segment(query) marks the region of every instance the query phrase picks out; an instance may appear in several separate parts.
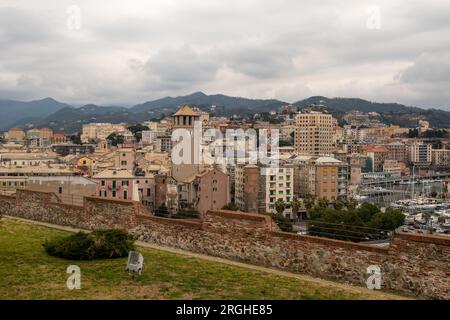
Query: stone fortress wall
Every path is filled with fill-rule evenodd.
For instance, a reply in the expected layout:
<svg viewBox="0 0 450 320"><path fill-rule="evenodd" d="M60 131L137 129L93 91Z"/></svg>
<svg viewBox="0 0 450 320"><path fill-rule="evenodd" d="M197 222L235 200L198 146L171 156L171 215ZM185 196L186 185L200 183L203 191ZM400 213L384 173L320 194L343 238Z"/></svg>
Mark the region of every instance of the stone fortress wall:
<svg viewBox="0 0 450 320"><path fill-rule="evenodd" d="M366 286L367 268L373 265L379 266L381 270L381 289L414 295L422 298L443 299L450 299L450 238L427 235L396 234L388 248L383 248L343 241L281 232L267 215L225 211L211 211L204 215L203 220L179 220L151 216L139 202L120 201L94 197L86 197L82 206L61 204L56 194L24 190L18 190L14 196L0 195L0 213L27 219L94 230L94 229L117 228L128 230L140 240L151 243L282 270L310 275L315 277L362 286Z"/></svg>

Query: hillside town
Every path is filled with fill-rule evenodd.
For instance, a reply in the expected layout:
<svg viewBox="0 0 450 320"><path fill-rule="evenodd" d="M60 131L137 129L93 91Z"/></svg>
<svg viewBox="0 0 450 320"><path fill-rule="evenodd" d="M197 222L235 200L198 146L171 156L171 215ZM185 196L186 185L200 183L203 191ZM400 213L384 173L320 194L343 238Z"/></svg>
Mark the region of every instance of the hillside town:
<svg viewBox="0 0 450 320"><path fill-rule="evenodd" d="M450 1L357 1L239 0L103 1L97 0L51 1L4 0L0 2L0 225L0 300L4 312L9 306L15 316L32 311L34 315L65 317L68 309L71 316L122 317L157 314L169 319L267 319L327 313L365 316L368 299L380 316L407 317L438 308L450 299L450 46ZM430 308L396 306L395 301L430 300ZM101 300L127 301L118 303L94 303Z"/></svg>
<svg viewBox="0 0 450 320"><path fill-rule="evenodd" d="M153 215L165 217L198 218L210 210L226 209L280 216L294 226L294 232L308 233L307 222L310 218L311 207L320 202L329 207L335 207L343 201L354 201L358 207L367 202L376 205L383 211L390 207L401 211L405 216L405 225L401 227L401 232L449 234L450 230L450 152L448 129L432 128L427 121L418 119L417 127L409 128L385 124L376 112L349 111L339 120L326 111L326 106L313 105L302 109L290 105L271 111L269 115L255 114L251 116L215 117L195 106L181 105L176 113L162 118L140 123L94 123L84 124L79 134L65 134L46 128L12 128L2 134L0 148L0 193L12 194L21 189L50 192L56 194L62 203L82 206L84 197L98 197L115 200L139 201ZM260 159L251 161L248 138L240 145L237 136L229 135L230 129L232 133L241 132L270 133L266 143L268 155L277 155L276 166ZM197 147L200 159L189 161L174 161L179 145L187 138L177 139L173 134L184 129L192 143L199 134L202 138ZM218 159L225 152L236 161ZM260 138L254 151L261 149L264 145ZM194 158L194 150L188 157Z"/></svg>

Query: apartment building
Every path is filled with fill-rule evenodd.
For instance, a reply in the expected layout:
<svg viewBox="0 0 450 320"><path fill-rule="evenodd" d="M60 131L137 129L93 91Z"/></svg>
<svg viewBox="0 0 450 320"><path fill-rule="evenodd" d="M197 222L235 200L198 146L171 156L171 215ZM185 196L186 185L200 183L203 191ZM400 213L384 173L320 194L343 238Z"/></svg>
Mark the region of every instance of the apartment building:
<svg viewBox="0 0 450 320"><path fill-rule="evenodd" d="M177 203L180 208L194 208L201 214L205 213L209 210L217 210L222 208L230 202L230 185L229 176L217 168L212 168L199 173L197 173L192 176L181 181L175 181L177 188Z"/></svg>
<svg viewBox="0 0 450 320"><path fill-rule="evenodd" d="M312 157L300 165L296 164L296 173L295 178L296 192L300 198L308 194L316 197L317 198L324 198L330 201L334 201L339 197L343 197L348 194L349 184L352 175L351 166L346 163L331 157Z"/></svg>
<svg viewBox="0 0 450 320"><path fill-rule="evenodd" d="M98 123L89 123L91 124L86 124L82 126L81 142L88 143L94 141L104 140L111 134L115 132L116 133L128 136L132 134L128 130L126 124Z"/></svg>
<svg viewBox="0 0 450 320"><path fill-rule="evenodd" d="M369 114L358 111L351 111L353 112L346 113L343 118L349 125L358 127L363 126L367 126L371 125L370 118Z"/></svg>
<svg viewBox="0 0 450 320"><path fill-rule="evenodd" d="M352 186L359 186L361 182L361 174L362 170L361 157L358 155L353 155L349 158L348 162L350 166L350 174L349 185Z"/></svg>
<svg viewBox="0 0 450 320"><path fill-rule="evenodd" d="M50 138L50 143L53 144L58 144L65 143L69 140L67 138L64 134L58 133L54 133Z"/></svg>
<svg viewBox="0 0 450 320"><path fill-rule="evenodd" d="M340 175L348 173L340 171L343 164L342 162L334 158L328 157L320 157L315 162L315 194L317 198L324 198L330 201L334 201L340 196L345 196L346 194L345 190L346 184L345 176Z"/></svg>
<svg viewBox="0 0 450 320"><path fill-rule="evenodd" d="M250 164L251 165L237 165L235 171L235 203L238 208L245 212L273 213L277 213L276 208L277 201L284 203L286 207L283 213L286 217L291 218L292 210L291 203L294 198L294 165L283 165L277 168L264 167Z"/></svg>
<svg viewBox="0 0 450 320"><path fill-rule="evenodd" d="M18 128L12 128L8 130L7 135L7 140L10 142L21 142L25 140L25 133L22 129Z"/></svg>
<svg viewBox="0 0 450 320"><path fill-rule="evenodd" d="M430 144L426 144L418 142L416 142L409 147L410 149L410 160L411 164L416 165L430 165L432 161L432 145Z"/></svg>
<svg viewBox="0 0 450 320"><path fill-rule="evenodd" d="M96 192L97 196L102 197L121 200L130 200L139 201L139 197L137 185L135 182L135 177L129 170L116 168L109 168L93 176L93 180L96 181L97 185Z"/></svg>
<svg viewBox="0 0 450 320"><path fill-rule="evenodd" d="M158 193L156 187L156 182L155 175L148 173L140 176L135 176L134 183L136 186L139 201L145 206L151 210L156 209L156 200ZM163 182L159 181L158 183Z"/></svg>
<svg viewBox="0 0 450 320"><path fill-rule="evenodd" d="M408 152L408 148L406 144L401 142L394 142L387 144L383 145L383 146L387 151L385 155L385 159L388 160L395 160L399 162L408 163L409 156Z"/></svg>
<svg viewBox="0 0 450 320"><path fill-rule="evenodd" d="M248 165L240 164L235 166L234 175L234 189L235 193L234 197L234 201L237 207L241 210L245 212L258 212L262 211L261 205L260 194L260 167L250 164Z"/></svg>
<svg viewBox="0 0 450 320"><path fill-rule="evenodd" d="M167 200L168 186L168 179L167 175L163 174L155 174L154 177L155 188L154 193L154 208L159 208L161 205L166 204Z"/></svg>
<svg viewBox="0 0 450 320"><path fill-rule="evenodd" d="M384 126L386 125L382 125L378 126L371 127L358 129L358 139L360 142L374 144L378 143L382 140L396 136L408 133L410 129L406 128L402 128L396 125Z"/></svg>
<svg viewBox="0 0 450 320"><path fill-rule="evenodd" d="M63 144L60 144L52 145L51 148L52 151L62 156L73 155L81 155L94 153L96 149L96 145L92 144L84 144L82 145L67 143Z"/></svg>
<svg viewBox="0 0 450 320"><path fill-rule="evenodd" d="M294 166L294 195L298 198L302 198L311 193L312 189L308 184L309 179L308 178L310 174L310 161L316 157L308 156L298 156L291 161Z"/></svg>
<svg viewBox="0 0 450 320"><path fill-rule="evenodd" d="M359 154L363 152L363 149L364 145L358 142L354 141L346 141L348 142L344 143L342 147L345 152L349 154Z"/></svg>
<svg viewBox="0 0 450 320"><path fill-rule="evenodd" d="M144 145L148 145L153 144L156 140L158 138L159 134L157 131L147 130L143 131L142 132L142 140L141 140Z"/></svg>
<svg viewBox="0 0 450 320"><path fill-rule="evenodd" d="M171 119L164 119L158 122L152 121L150 121L144 122L144 125L148 127L150 132L155 132L158 136L162 136L166 135L167 131L171 129L172 127L172 123Z"/></svg>
<svg viewBox="0 0 450 320"><path fill-rule="evenodd" d="M431 156L432 164L433 166L442 167L449 167L450 165L450 150L448 149L432 149L431 152Z"/></svg>
<svg viewBox="0 0 450 320"><path fill-rule="evenodd" d="M384 164L383 165L383 172L390 173L392 177L399 177L401 176L403 171L404 171L403 166L404 168L405 164L396 160L385 160Z"/></svg>
<svg viewBox="0 0 450 320"><path fill-rule="evenodd" d="M80 156L82 157L78 158L76 165L78 169L78 167L84 167L91 171L94 169L97 162L97 161L94 157L84 156Z"/></svg>
<svg viewBox="0 0 450 320"><path fill-rule="evenodd" d="M333 117L329 114L310 111L310 112L297 114L296 118L295 139L295 150L297 154L310 155L324 155L332 153L333 143Z"/></svg>
<svg viewBox="0 0 450 320"><path fill-rule="evenodd" d="M216 169L212 169L196 175L197 195L197 209L200 214L204 214L210 210L217 210L221 209L230 202L230 185L229 176L220 170Z"/></svg>
<svg viewBox="0 0 450 320"><path fill-rule="evenodd" d="M173 145L172 144L172 137L169 135L165 135L167 136L158 137L155 142L155 151L160 152L167 153L171 153Z"/></svg>
<svg viewBox="0 0 450 320"><path fill-rule="evenodd" d="M128 148L122 148L120 149L119 149L115 152L114 161L115 164L114 167L117 168L125 169L131 172L133 172L135 167L136 157L136 153L134 149Z"/></svg>
<svg viewBox="0 0 450 320"><path fill-rule="evenodd" d="M280 132L279 139L280 141L289 142L289 143L293 141L294 140L293 135L295 135L296 126L293 124L285 124L280 127Z"/></svg>
<svg viewBox="0 0 450 320"><path fill-rule="evenodd" d="M39 129L37 128L33 128L35 129L31 129L26 132L26 141L29 148L44 148L48 147L51 143L51 138L53 134L53 130L48 128L43 128Z"/></svg>
<svg viewBox="0 0 450 320"><path fill-rule="evenodd" d="M367 155L371 160L372 168L371 168L373 172L382 172L383 170L383 165L388 151L384 146L376 145L374 146L367 146L365 150Z"/></svg>
<svg viewBox="0 0 450 320"><path fill-rule="evenodd" d="M10 152L6 153L0 153L0 165L6 167L23 167L34 166L45 165L58 162L57 155L53 154L38 152Z"/></svg>
<svg viewBox="0 0 450 320"><path fill-rule="evenodd" d="M262 199L264 200L265 208L265 212L273 213L277 213L276 208L276 203L281 202L285 203L286 207L283 213L286 217L291 218L292 210L290 205L294 197L294 170L293 166L282 166L278 168L268 168L270 167L261 168L262 194Z"/></svg>

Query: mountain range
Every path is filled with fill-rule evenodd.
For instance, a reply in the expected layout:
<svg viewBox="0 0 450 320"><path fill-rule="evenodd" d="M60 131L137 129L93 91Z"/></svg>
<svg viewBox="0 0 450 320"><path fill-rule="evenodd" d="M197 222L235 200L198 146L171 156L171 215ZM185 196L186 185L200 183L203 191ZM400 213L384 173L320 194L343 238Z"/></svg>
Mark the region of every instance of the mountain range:
<svg viewBox="0 0 450 320"><path fill-rule="evenodd" d="M158 119L175 112L180 105L185 104L196 106L216 116L245 115L273 111L291 103L273 99L250 99L238 97L232 97L220 94L212 95L207 95L201 92L197 92L189 95L176 97L167 97L142 103L129 108L117 106L101 106L90 104L80 107L76 107L48 98L26 102L11 100L0 100L0 131L4 131L12 127L20 127L26 129L36 127L48 127L57 132L72 133L79 132L83 124L94 122L130 123L134 124L153 119ZM378 103L356 98L329 98L321 96L314 96L291 104L299 109L307 107L313 104L321 104L326 106L327 111L340 119L347 112L354 110L366 112L378 112L383 122L390 124L396 124L407 127L416 127L419 119L428 120L433 127L440 128L450 128L450 112L437 109L425 109L407 106L396 103Z"/></svg>
<svg viewBox="0 0 450 320"><path fill-rule="evenodd" d="M26 102L11 100L0 100L0 130L4 130L7 129L19 121L29 121L31 122L36 121L53 113L63 108L71 107L68 104L62 103L50 98L45 98L45 99Z"/></svg>

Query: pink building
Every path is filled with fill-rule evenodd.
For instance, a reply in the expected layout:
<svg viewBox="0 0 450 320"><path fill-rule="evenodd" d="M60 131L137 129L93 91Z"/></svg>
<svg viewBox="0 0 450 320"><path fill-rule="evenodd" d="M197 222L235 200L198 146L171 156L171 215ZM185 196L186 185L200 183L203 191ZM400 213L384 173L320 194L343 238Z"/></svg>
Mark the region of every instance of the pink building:
<svg viewBox="0 0 450 320"><path fill-rule="evenodd" d="M213 169L197 175L196 180L197 186L197 195L198 199L197 206L199 213L203 214L210 210L216 210L221 209L230 202L230 183L228 175L217 169Z"/></svg>
<svg viewBox="0 0 450 320"><path fill-rule="evenodd" d="M97 184L96 191L96 195L100 197L123 200L129 200L138 201L151 210L153 210L155 203L155 180L153 174L147 174L140 176L136 176L126 169L111 169L111 168L103 171L93 177L93 179Z"/></svg>
<svg viewBox="0 0 450 320"><path fill-rule="evenodd" d="M97 186L96 191L97 196L115 199L124 200L130 200L139 201L139 196L134 181L135 177L129 170L123 169L106 169L93 177L93 180L97 182Z"/></svg>

